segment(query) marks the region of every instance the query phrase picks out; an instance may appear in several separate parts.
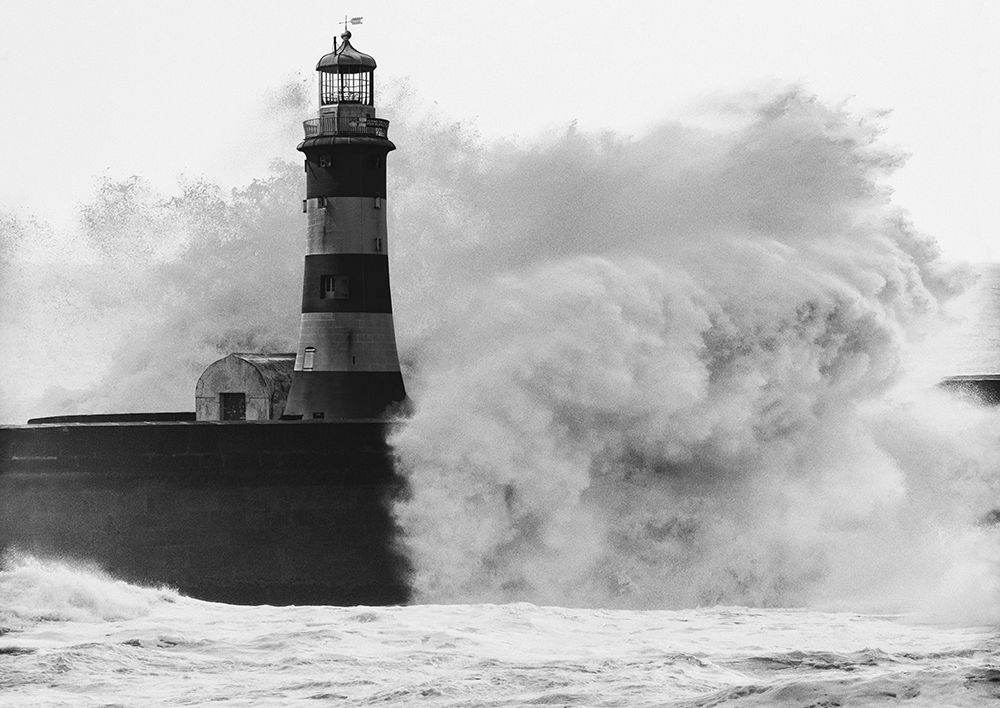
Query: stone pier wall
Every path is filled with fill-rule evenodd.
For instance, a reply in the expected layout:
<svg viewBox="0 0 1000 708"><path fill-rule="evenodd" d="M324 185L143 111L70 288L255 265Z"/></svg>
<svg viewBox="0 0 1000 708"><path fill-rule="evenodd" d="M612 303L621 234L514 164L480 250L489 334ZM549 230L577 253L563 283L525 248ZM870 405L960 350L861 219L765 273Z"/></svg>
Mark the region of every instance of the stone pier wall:
<svg viewBox="0 0 1000 708"><path fill-rule="evenodd" d="M261 422L257 423L180 423L41 425L0 428L0 546L94 562L118 577L135 582L170 585L191 596L209 600L251 604L394 604L407 600L407 564L396 548L396 533L389 509L392 497L401 491L385 441L386 423Z"/></svg>

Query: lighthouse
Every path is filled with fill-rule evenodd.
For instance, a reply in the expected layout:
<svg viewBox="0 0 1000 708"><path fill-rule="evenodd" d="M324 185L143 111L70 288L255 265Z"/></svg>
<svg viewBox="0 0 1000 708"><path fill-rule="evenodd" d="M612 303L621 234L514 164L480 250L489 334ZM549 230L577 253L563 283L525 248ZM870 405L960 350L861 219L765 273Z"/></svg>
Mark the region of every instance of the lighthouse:
<svg viewBox="0 0 1000 708"><path fill-rule="evenodd" d="M405 399L395 339L389 282L386 183L386 156L396 147L388 138L389 120L377 118L374 103L374 59L351 46L351 32L345 29L340 44L318 61L319 116L304 122L305 138L296 148L305 155L306 192L303 207L307 221L299 343L283 418L335 420L380 417L391 404Z"/></svg>

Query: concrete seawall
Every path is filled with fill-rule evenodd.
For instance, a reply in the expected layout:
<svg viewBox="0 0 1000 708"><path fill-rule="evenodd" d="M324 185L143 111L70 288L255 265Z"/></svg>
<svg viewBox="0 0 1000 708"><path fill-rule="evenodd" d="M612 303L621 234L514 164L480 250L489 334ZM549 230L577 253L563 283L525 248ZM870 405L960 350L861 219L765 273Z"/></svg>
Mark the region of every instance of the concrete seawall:
<svg viewBox="0 0 1000 708"><path fill-rule="evenodd" d="M401 490L385 440L387 424L375 421L342 422L181 423L177 422L44 425L0 427L0 546L96 562L114 575L131 581L169 585L200 599L246 604L394 604L407 600L407 565L395 547L396 534L388 505Z"/></svg>

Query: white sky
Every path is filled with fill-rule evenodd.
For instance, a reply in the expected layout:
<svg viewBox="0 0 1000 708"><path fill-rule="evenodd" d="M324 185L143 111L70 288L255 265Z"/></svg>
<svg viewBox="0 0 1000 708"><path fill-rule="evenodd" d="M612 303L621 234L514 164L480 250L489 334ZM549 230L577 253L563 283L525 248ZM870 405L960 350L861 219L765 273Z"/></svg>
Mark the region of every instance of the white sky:
<svg viewBox="0 0 1000 708"><path fill-rule="evenodd" d="M91 197L95 177L140 174L169 190L180 173L236 186L264 173L271 158L299 159L292 143L283 148L270 141L263 97L294 77L313 79L315 60L328 50L344 14L365 16L364 24L353 28L355 46L377 58L380 77L407 77L420 97L456 119L476 118L483 137L517 134L524 138L577 120L584 130L612 129L634 135L663 120L690 118L702 101L724 92L797 82L831 102L850 96L856 109L892 109L887 140L913 154L896 180L898 202L910 208L919 226L938 236L949 258L1000 261L1000 138L1000 1L827 1L527 2L381 0L377 2L183 2L2 0L0 16L0 208L26 210L61 227L73 223L77 204Z"/></svg>

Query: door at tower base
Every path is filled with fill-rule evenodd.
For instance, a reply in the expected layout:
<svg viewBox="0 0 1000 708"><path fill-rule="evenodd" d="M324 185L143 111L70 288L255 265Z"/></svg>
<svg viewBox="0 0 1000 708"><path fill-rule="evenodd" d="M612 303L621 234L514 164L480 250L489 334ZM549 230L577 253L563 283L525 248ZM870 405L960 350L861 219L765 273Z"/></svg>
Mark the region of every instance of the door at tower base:
<svg viewBox="0 0 1000 708"><path fill-rule="evenodd" d="M393 404L405 400L405 391L402 377L399 371L295 371L297 387L289 401L286 411L302 416L304 419L344 419L381 417Z"/></svg>

